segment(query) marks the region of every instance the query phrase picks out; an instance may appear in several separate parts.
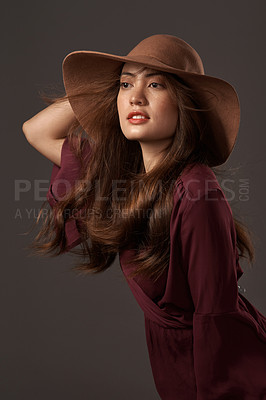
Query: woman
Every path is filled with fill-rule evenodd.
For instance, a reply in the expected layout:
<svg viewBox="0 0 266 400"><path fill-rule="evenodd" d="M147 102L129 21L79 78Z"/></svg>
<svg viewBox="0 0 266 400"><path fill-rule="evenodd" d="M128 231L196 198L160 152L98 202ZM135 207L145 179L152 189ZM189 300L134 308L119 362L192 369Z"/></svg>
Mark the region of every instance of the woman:
<svg viewBox="0 0 266 400"><path fill-rule="evenodd" d="M122 270L132 291L144 313L147 342L153 375L158 393L163 400L178 399L216 400L224 398L252 400L266 398L266 319L238 290L237 282L243 273L238 258L247 254L252 262L254 250L246 230L233 217L232 212L213 170L227 160L235 143L239 127L239 104L237 95L230 83L205 75L201 59L195 50L184 41L171 35L154 35L143 40L125 57L90 51L80 51L69 54L63 62L63 73L66 95L25 123L23 129L29 142L54 163L49 191L46 196L52 209L32 247L42 254L53 252L57 255L70 250L76 254L88 256L86 261L77 265L75 269L88 273L98 273L110 267L118 252ZM74 249L79 243L82 250Z"/></svg>

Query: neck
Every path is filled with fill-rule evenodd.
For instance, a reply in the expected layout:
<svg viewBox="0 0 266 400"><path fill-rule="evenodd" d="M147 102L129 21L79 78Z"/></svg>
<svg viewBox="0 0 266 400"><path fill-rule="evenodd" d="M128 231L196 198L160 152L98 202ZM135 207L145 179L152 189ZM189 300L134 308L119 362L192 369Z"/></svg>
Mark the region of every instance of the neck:
<svg viewBox="0 0 266 400"><path fill-rule="evenodd" d="M142 154L145 171L146 173L150 171L160 160L164 153L167 146L170 143L171 139L166 139L168 140L164 140L153 142L139 142L142 150Z"/></svg>

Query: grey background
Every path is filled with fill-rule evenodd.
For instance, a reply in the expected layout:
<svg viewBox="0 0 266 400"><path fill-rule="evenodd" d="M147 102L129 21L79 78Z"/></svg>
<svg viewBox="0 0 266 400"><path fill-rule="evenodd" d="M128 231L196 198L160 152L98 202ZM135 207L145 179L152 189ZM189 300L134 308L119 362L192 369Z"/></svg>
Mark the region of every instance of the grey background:
<svg viewBox="0 0 266 400"><path fill-rule="evenodd" d="M262 20L265 13L264 1L231 1L201 0L203 1L123 2L42 1L13 2L1 8L1 76L2 174L1 302L0 395L2 399L52 400L115 399L158 399L153 380L146 347L143 315L123 278L118 261L106 272L98 276L86 278L76 277L70 268L74 261L73 256L65 255L58 258L30 258L24 248L33 238L33 234L23 235L30 227L45 197L53 164L28 144L21 130L22 123L45 107L37 93L52 85L62 89L61 62L71 50L93 50L125 55L142 39L156 33L172 34L183 38L197 50L203 59L206 74L216 76L229 81L237 90L241 103L241 125L236 145L225 167L241 167L233 179L236 197L230 204L245 220L256 239L256 261L253 270L248 269L245 261L239 261L245 272L239 283L247 289L246 297L266 316L265 277L266 273L265 250L265 83L265 25ZM15 182L20 179L27 180L33 185L28 192L15 199ZM246 179L248 183L248 201L239 200L240 179ZM34 181L43 179L43 199L38 200L34 192ZM22 217L15 217L19 209ZM27 210L32 214L28 218Z"/></svg>

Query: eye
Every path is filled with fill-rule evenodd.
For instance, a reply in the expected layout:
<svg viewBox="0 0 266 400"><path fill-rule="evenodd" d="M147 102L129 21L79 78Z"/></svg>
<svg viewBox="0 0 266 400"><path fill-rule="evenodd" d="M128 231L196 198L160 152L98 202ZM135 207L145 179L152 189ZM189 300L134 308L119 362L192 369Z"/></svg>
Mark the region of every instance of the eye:
<svg viewBox="0 0 266 400"><path fill-rule="evenodd" d="M126 85L131 85L127 82L120 82L120 87L127 89L129 87L127 86L123 86Z"/></svg>
<svg viewBox="0 0 266 400"><path fill-rule="evenodd" d="M162 86L163 88L163 85L159 83L155 82L153 82L149 85L157 85L157 87L154 88L157 88L158 86Z"/></svg>
<svg viewBox="0 0 266 400"><path fill-rule="evenodd" d="M164 85L162 84L157 82L153 82L149 84L149 86L153 85L152 87L156 89L159 87L162 87L163 89ZM127 82L120 82L120 87L126 89L128 89L131 84Z"/></svg>

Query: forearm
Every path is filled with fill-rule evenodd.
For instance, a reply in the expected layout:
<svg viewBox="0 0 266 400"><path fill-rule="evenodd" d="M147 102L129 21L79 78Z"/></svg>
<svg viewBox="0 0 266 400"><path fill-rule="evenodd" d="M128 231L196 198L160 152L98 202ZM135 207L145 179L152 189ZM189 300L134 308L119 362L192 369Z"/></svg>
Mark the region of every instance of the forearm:
<svg viewBox="0 0 266 400"><path fill-rule="evenodd" d="M28 141L31 143L50 140L54 140L66 137L68 129L75 119L75 116L71 107L68 100L65 101L53 103L38 113L28 120L23 123L22 129Z"/></svg>

